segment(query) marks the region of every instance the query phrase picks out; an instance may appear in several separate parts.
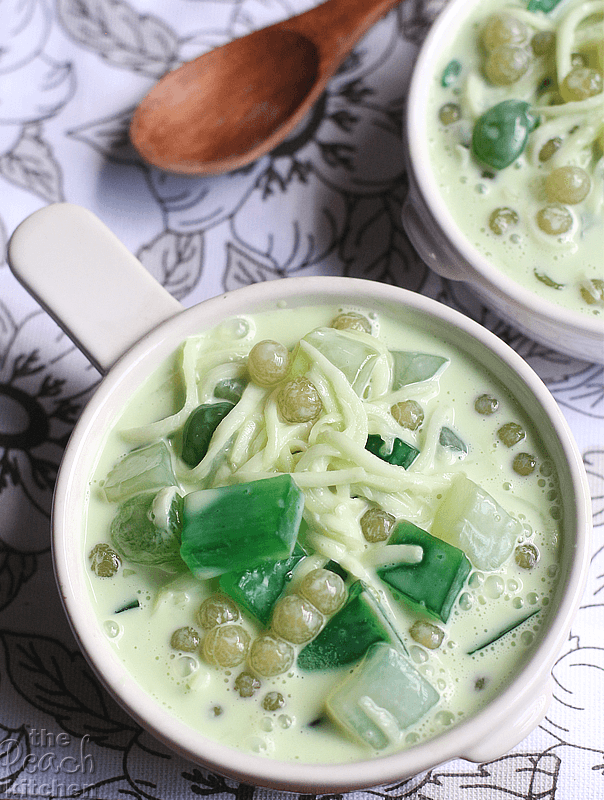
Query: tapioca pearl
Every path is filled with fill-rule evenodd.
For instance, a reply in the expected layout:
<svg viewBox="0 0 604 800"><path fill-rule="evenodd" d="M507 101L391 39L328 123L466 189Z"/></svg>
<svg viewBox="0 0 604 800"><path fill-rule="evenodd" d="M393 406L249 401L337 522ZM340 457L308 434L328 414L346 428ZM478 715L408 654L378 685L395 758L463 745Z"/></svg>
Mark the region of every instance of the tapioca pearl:
<svg viewBox="0 0 604 800"><path fill-rule="evenodd" d="M287 642L269 634L262 634L252 642L250 653L250 665L260 676L271 677L285 673L293 664L295 653L291 645Z"/></svg>
<svg viewBox="0 0 604 800"><path fill-rule="evenodd" d="M346 600L347 592L344 582L341 577L332 571L321 568L317 568L306 574L302 580L300 587L301 594L323 614L331 615L340 609Z"/></svg>
<svg viewBox="0 0 604 800"><path fill-rule="evenodd" d="M516 597L512 599L512 607L516 609L521 609L523 608L525 603L523 598L521 597Z"/></svg>
<svg viewBox="0 0 604 800"><path fill-rule="evenodd" d="M420 741L420 737L418 733L414 732L411 732L405 735L405 744L411 746L416 744Z"/></svg>
<svg viewBox="0 0 604 800"><path fill-rule="evenodd" d="M526 596L526 602L530 605L537 605L539 602L539 595L535 592L529 592Z"/></svg>
<svg viewBox="0 0 604 800"><path fill-rule="evenodd" d="M217 593L205 599L201 604L197 612L197 620L202 627L208 630L223 624L237 621L240 616L239 609L233 600L228 596Z"/></svg>
<svg viewBox="0 0 604 800"><path fill-rule="evenodd" d="M278 723L282 729L289 729L293 725L294 721L291 716L286 714L282 714L277 718Z"/></svg>
<svg viewBox="0 0 604 800"><path fill-rule="evenodd" d="M469 592L465 592L460 595L459 601L459 605L462 610L467 611L471 609L474 604L474 600L472 596Z"/></svg>
<svg viewBox="0 0 604 800"><path fill-rule="evenodd" d="M272 627L275 633L286 641L296 644L301 644L310 640L318 633L323 623L323 617L314 605L298 594L293 593L280 599L274 607L272 619Z"/></svg>
<svg viewBox="0 0 604 800"><path fill-rule="evenodd" d="M353 311L348 312L343 312L333 319L330 326L338 330L352 330L369 334L372 332L372 326L368 319L363 315Z"/></svg>
<svg viewBox="0 0 604 800"><path fill-rule="evenodd" d="M287 348L282 344L273 340L264 340L254 345L248 356L247 364L248 372L253 382L262 387L269 387L274 386L282 381L288 373L291 362L291 356Z"/></svg>
<svg viewBox="0 0 604 800"><path fill-rule="evenodd" d="M281 709L285 704L285 699L281 693L276 691L272 691L267 693L264 697L262 701L262 707L267 711L275 711Z"/></svg>
<svg viewBox="0 0 604 800"><path fill-rule="evenodd" d="M250 645L250 635L242 626L231 623L212 628L205 638L203 644L203 654L209 662L217 666L225 668L236 666L244 661Z"/></svg>
<svg viewBox="0 0 604 800"><path fill-rule="evenodd" d="M523 631L520 636L520 640L523 645L529 646L533 643L534 639L534 634L530 631Z"/></svg>

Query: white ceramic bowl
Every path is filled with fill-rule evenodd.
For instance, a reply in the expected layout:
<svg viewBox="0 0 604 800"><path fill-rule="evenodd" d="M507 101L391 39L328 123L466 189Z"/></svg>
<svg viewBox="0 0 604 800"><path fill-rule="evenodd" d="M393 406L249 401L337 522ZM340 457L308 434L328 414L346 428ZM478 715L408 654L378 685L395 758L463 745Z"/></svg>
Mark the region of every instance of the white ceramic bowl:
<svg viewBox="0 0 604 800"><path fill-rule="evenodd" d="M527 336L555 350L580 359L604 363L604 318L590 318L550 302L512 280L473 246L460 229L443 198L432 170L428 141L428 99L432 89L436 66L442 53L482 0L450 0L434 24L421 48L413 71L407 99L404 127L409 181L409 191L403 209L403 225L413 245L425 263L444 278L467 283L484 304Z"/></svg>
<svg viewBox="0 0 604 800"><path fill-rule="evenodd" d="M145 729L186 758L247 783L303 793L344 791L400 780L458 756L477 762L494 760L520 742L541 720L550 701L552 680L550 672L566 638L583 589L590 552L590 497L581 458L563 417L550 393L526 363L489 331L455 311L428 298L384 284L347 278L292 278L252 285L183 310L91 214L75 207L61 204L38 211L20 226L11 240L9 257L14 273L53 314L62 302L60 321L106 375L73 431L57 480L52 526L54 564L61 597L79 645L105 688ZM212 327L230 316L269 309L282 302L292 306L327 303L360 305L417 320L417 324L454 343L487 369L494 371L527 411L558 469L564 513L560 578L545 628L532 656L501 693L479 713L440 736L407 751L350 764L306 764L280 762L231 749L184 725L142 689L133 676L127 671L91 611L83 547L84 516L89 483L105 434L133 392L187 335ZM143 327L149 330L135 343Z"/></svg>

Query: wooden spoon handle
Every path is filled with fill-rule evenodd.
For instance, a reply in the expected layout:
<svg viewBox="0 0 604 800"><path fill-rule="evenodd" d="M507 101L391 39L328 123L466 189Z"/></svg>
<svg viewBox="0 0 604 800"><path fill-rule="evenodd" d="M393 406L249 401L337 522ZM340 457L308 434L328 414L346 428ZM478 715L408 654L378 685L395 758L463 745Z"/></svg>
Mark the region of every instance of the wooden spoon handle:
<svg viewBox="0 0 604 800"><path fill-rule="evenodd" d="M400 0L330 0L282 23L281 27L301 34L316 44L320 61L320 71L334 62L337 66L358 40L383 16L402 1Z"/></svg>

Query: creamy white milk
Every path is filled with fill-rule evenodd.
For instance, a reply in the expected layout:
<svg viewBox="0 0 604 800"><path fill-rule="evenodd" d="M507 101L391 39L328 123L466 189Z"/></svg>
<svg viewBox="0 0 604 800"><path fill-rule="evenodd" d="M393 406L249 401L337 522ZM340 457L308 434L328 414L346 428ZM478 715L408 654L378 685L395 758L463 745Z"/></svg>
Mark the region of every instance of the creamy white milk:
<svg viewBox="0 0 604 800"><path fill-rule="evenodd" d="M322 762L350 761L406 747L449 728L489 702L530 655L544 625L557 574L561 509L556 474L548 455L521 407L494 375L484 373L463 351L399 320L359 309L372 324L371 338L382 350L419 351L448 360L434 377L405 386L392 395L380 370L390 358L376 359L362 405L369 417L369 433L386 424L421 452L410 468L388 466L419 486L395 491L384 478L368 488L355 472L355 488L340 484L332 511L323 515L316 510L320 497L328 504L335 494L307 488L305 519L313 532L307 538L317 550L298 564L286 593L294 592L307 571L337 557L349 572L375 587L399 630L409 661L428 681L441 698L417 723L402 731L386 750L377 750L347 734L325 715L325 697L356 665L317 672L301 672L295 664L283 675L259 679L260 685L252 697L241 697L233 684L242 671L252 672L246 663L226 670L207 663L202 651L205 633L195 617L201 601L215 591L218 579L197 582L188 570L176 575L123 561L113 577L99 577L90 568L89 553L96 544L110 542L109 527L119 505L106 500L102 486L113 465L136 445L147 445L155 435L153 423L179 411L185 399L179 351L140 389L108 436L91 483L83 551L96 619L127 668L146 690L187 725L231 746L277 759ZM377 574L385 543L367 543L360 532L359 518L369 505L381 507L429 532L455 475L466 475L518 522L518 542L532 542L541 556L532 570L519 567L512 552L496 570L472 569L445 624L394 596ZM329 326L341 309L324 307L293 310L283 309L230 321L192 347L200 386L194 401L205 402L213 380L206 381L208 363L214 369L237 351L233 369L246 377L246 356L254 343L273 338L292 350L308 331ZM187 470L179 457L179 435L166 437L182 494L199 489L199 483L228 482L230 467L216 471L216 478L199 478L200 470ZM324 424L327 416L352 437L358 421L347 419L342 397L322 393L323 409L320 418L297 428L298 439L306 440L314 426ZM416 431L397 427L389 412L393 400L415 399L424 412L424 421ZM439 648L431 650L414 641L409 632L416 620L429 621L444 632ZM174 650L170 643L174 630L187 626L198 630L202 645L193 652ZM501 441L499 430L508 423L517 423L525 436L510 448ZM441 445L438 433L444 425L467 446L467 454ZM497 399L499 408L491 415L477 413L475 399L486 394ZM524 476L511 467L518 453L527 453L534 461L534 469ZM475 650L533 611L539 612L490 646ZM280 692L284 702L277 710L264 710L263 701L268 692ZM253 639L262 632L262 626L244 613L240 622ZM288 436L288 424L269 414L281 436ZM337 463L337 469L358 469L352 456ZM302 485L312 477L316 464L298 477ZM275 392L271 389L259 392L263 403ZM225 457L228 462L235 444L230 438ZM319 371L309 372L319 385ZM343 519L344 534L337 532Z"/></svg>
<svg viewBox="0 0 604 800"><path fill-rule="evenodd" d="M548 13L527 11L527 2L488 0L473 5L473 12L451 39L437 62L427 108L431 165L447 208L471 244L494 265L519 284L550 301L588 316L604 317L604 96L602 89L604 42L603 2L563 1ZM508 100L525 101L538 124L529 134L525 149L511 164L497 169L477 159L471 143L478 119L490 108ZM519 60L527 59L528 68L520 78L500 86L487 76L490 52L484 42L486 28L494 14L510 14L523 27L512 45ZM579 167L589 179L589 190L583 200L555 198L547 178L560 167ZM558 89L575 66L596 93L579 101L563 101ZM552 206L565 231L556 233L539 221L544 209ZM489 223L497 209L509 210L502 226Z"/></svg>

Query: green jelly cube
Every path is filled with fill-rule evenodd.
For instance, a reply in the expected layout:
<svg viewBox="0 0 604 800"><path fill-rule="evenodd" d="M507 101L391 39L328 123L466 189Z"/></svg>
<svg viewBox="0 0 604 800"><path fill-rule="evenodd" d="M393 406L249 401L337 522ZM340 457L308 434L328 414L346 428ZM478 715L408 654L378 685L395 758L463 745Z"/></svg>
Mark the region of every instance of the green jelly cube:
<svg viewBox="0 0 604 800"><path fill-rule="evenodd" d="M455 83L461 72L462 66L458 60L454 59L448 63L443 72L441 78L441 86L447 87Z"/></svg>
<svg viewBox="0 0 604 800"><path fill-rule="evenodd" d="M376 614L374 601L367 595L361 581L357 581L351 586L346 604L327 623L320 633L300 651L297 660L297 667L303 671L314 671L339 667L355 662L363 656L371 645L377 642L389 642L391 638L388 630Z"/></svg>
<svg viewBox="0 0 604 800"><path fill-rule="evenodd" d="M150 493L139 494L126 500L119 508L110 526L110 537L115 548L124 558L133 563L160 567L171 571L185 568L180 555L183 499L174 487L167 487L156 494Z"/></svg>
<svg viewBox="0 0 604 800"><path fill-rule="evenodd" d="M518 539L522 533L521 523L510 515L484 490L464 475L460 474L455 476L436 513L431 531L434 535L462 549L476 568L486 570L498 569L511 554Z"/></svg>
<svg viewBox="0 0 604 800"><path fill-rule="evenodd" d="M333 572L337 574L345 581L348 579L349 575L348 571L343 567L335 560L329 560L324 566L324 568Z"/></svg>
<svg viewBox="0 0 604 800"><path fill-rule="evenodd" d="M391 464L408 468L419 454L419 450L413 446L406 443L398 438L394 438L391 446L388 446L384 440L378 434L370 434L365 445L366 449L383 460Z"/></svg>
<svg viewBox="0 0 604 800"><path fill-rule="evenodd" d="M288 558L277 560L268 560L251 569L223 574L219 579L220 588L241 606L266 626L269 622L274 604L283 595L292 576L295 566L307 555L300 545L296 543L292 555Z"/></svg>
<svg viewBox="0 0 604 800"><path fill-rule="evenodd" d="M402 521L396 526L386 546L400 544L420 545L424 552L421 561L413 564L397 563L381 567L376 571L380 578L397 594L431 614L446 622L454 603L460 592L471 569L470 563L462 550L431 535L408 521Z"/></svg>
<svg viewBox="0 0 604 800"><path fill-rule="evenodd" d="M185 496L184 502L181 556L193 574L200 579L212 578L225 573L252 568L267 560L287 559L292 554L302 518L304 496L289 473L252 482L196 491Z"/></svg>
<svg viewBox="0 0 604 800"><path fill-rule="evenodd" d="M554 9L558 4L562 0L530 0L526 9L530 12L539 12L548 13Z"/></svg>
<svg viewBox="0 0 604 800"><path fill-rule="evenodd" d="M127 454L111 469L106 478L103 487L107 499L111 502L120 502L138 493L156 491L167 486L172 486L177 483L173 470L170 453L165 442L160 441L151 445L134 450Z"/></svg>
<svg viewBox="0 0 604 800"><path fill-rule="evenodd" d="M443 426L440 431L439 440L440 445L454 452L458 453L462 456L468 453L468 447L458 435L450 427Z"/></svg>
<svg viewBox="0 0 604 800"><path fill-rule="evenodd" d="M236 404L240 400L247 383L246 379L234 377L232 378L226 378L219 381L214 388L214 397Z"/></svg>
<svg viewBox="0 0 604 800"><path fill-rule="evenodd" d="M427 353L400 351L390 351L393 365L392 391L396 391L404 386L430 379L439 373L448 362L447 358Z"/></svg>
<svg viewBox="0 0 604 800"><path fill-rule="evenodd" d="M334 328L321 328L307 334L304 338L344 374L350 384L357 395L361 396L369 381L378 356L378 351L361 337L357 338L353 335L347 335Z"/></svg>
<svg viewBox="0 0 604 800"><path fill-rule="evenodd" d="M206 454L212 437L219 424L234 406L230 401L199 405L189 416L183 428L182 459L189 467L193 468L199 464Z"/></svg>
<svg viewBox="0 0 604 800"><path fill-rule="evenodd" d="M399 743L404 730L422 718L440 699L439 694L400 651L386 644L375 644L368 652L365 658L344 681L335 688L326 701L327 711L334 721L353 737L357 737L376 750L382 750L390 745Z"/></svg>

